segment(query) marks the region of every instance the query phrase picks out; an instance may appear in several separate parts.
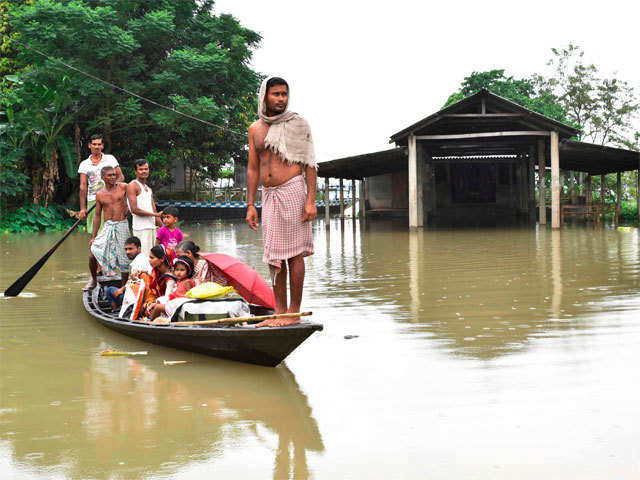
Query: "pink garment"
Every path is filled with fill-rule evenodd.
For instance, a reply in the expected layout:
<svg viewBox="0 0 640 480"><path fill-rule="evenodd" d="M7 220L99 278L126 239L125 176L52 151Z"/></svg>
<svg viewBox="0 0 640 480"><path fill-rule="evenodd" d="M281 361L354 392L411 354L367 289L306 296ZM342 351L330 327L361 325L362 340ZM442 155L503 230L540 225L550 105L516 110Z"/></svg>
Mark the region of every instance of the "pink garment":
<svg viewBox="0 0 640 480"><path fill-rule="evenodd" d="M173 231L169 230L166 226L162 226L162 227L158 229L156 237L161 243L165 247L175 251L177 244L181 242L184 238L183 233L176 226Z"/></svg>
<svg viewBox="0 0 640 480"><path fill-rule="evenodd" d="M262 230L264 245L263 261L274 267L279 271L282 261L299 255L308 256L314 253L311 222L302 222L307 192L306 184L301 174L280 185L273 187L263 187L262 218Z"/></svg>

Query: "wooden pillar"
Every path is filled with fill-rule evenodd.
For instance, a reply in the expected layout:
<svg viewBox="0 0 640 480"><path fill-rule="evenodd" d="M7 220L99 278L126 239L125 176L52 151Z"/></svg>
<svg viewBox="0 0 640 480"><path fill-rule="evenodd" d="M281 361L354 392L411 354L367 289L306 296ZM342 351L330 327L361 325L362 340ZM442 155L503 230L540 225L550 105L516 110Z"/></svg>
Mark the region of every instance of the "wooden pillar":
<svg viewBox="0 0 640 480"><path fill-rule="evenodd" d="M409 227L419 227L423 226L423 183L424 159L418 155L417 141L414 135L410 135L408 141L408 168L409 212Z"/></svg>
<svg viewBox="0 0 640 480"><path fill-rule="evenodd" d="M528 186L529 202L528 206L529 214L529 221L535 221L535 172L534 153L534 149L535 148L531 147L529 152L528 165Z"/></svg>
<svg viewBox="0 0 640 480"><path fill-rule="evenodd" d="M591 193L592 189L592 178L590 174L587 174L586 181L586 205L590 206L592 203Z"/></svg>
<svg viewBox="0 0 640 480"><path fill-rule="evenodd" d="M351 203L352 215L352 219L356 219L356 180L352 178L351 185Z"/></svg>
<svg viewBox="0 0 640 480"><path fill-rule="evenodd" d="M638 219L638 223L640 227L640 169L638 169L637 172L637 199Z"/></svg>
<svg viewBox="0 0 640 480"><path fill-rule="evenodd" d="M520 183L519 181L521 204L521 215L528 215L528 203L529 199L528 184L528 166L525 160L521 157L519 168L519 173Z"/></svg>
<svg viewBox="0 0 640 480"><path fill-rule="evenodd" d="M552 229L560 229L560 179L559 156L559 137L558 132L552 130L550 137L551 178L552 186Z"/></svg>
<svg viewBox="0 0 640 480"><path fill-rule="evenodd" d="M546 225L546 170L545 147L545 143L543 139L539 139L537 149L538 153L539 189L539 225Z"/></svg>
<svg viewBox="0 0 640 480"><path fill-rule="evenodd" d="M513 194L513 166L510 162L507 165L508 170L509 184L509 207L513 207L514 203Z"/></svg>
<svg viewBox="0 0 640 480"><path fill-rule="evenodd" d="M605 204L605 194L606 178L606 174L605 176L604 174L600 176L600 204L603 205Z"/></svg>
<svg viewBox="0 0 640 480"><path fill-rule="evenodd" d="M366 214L366 206L365 183L365 179L363 178L359 183L360 190L359 199L359 206L360 218L361 220L365 220Z"/></svg>
<svg viewBox="0 0 640 480"><path fill-rule="evenodd" d="M578 194L581 195L582 195L584 190L583 188L585 175L584 172L579 172L577 181L578 183Z"/></svg>
<svg viewBox="0 0 640 480"><path fill-rule="evenodd" d="M343 182L343 178L339 178L339 190L340 210L340 218L344 220L344 199Z"/></svg>
<svg viewBox="0 0 640 480"><path fill-rule="evenodd" d="M569 196L570 202L572 205L576 203L576 201L575 194L576 196L575 187L576 182L575 179L575 173L572 169L570 172L569 170Z"/></svg>
<svg viewBox="0 0 640 480"><path fill-rule="evenodd" d="M616 187L616 200L615 223L616 228L619 224L619 220L621 212L621 198L622 194L621 179L621 172L617 172L616 179L617 182Z"/></svg>
<svg viewBox="0 0 640 480"><path fill-rule="evenodd" d="M325 177L324 195L325 217L325 225L326 229L330 229L330 212L329 189L329 177Z"/></svg>

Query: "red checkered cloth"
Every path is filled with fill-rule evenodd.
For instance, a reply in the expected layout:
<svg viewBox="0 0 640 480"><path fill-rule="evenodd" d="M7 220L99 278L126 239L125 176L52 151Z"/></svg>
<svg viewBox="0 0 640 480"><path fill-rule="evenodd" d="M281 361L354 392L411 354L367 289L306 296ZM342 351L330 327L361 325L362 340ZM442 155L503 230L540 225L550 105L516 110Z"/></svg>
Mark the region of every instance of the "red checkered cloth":
<svg viewBox="0 0 640 480"><path fill-rule="evenodd" d="M314 253L311 222L302 222L307 192L306 183L301 174L280 185L272 187L263 187L262 216L262 232L264 244L264 250L263 261L279 271L282 261L299 255L308 256Z"/></svg>

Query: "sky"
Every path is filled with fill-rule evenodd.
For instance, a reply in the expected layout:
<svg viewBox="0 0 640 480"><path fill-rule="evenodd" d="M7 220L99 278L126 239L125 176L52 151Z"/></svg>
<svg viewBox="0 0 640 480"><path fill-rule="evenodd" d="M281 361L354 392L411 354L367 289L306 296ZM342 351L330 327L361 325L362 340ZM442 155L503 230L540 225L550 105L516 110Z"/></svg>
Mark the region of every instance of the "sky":
<svg viewBox="0 0 640 480"><path fill-rule="evenodd" d="M244 26L260 33L263 39L253 58L252 67L260 73L281 76L290 83L290 109L301 114L311 124L318 162L392 148L388 137L405 127L437 111L470 73L499 68L518 79L537 73L551 73L546 65L552 54L551 49L565 47L571 42L585 50L585 61L596 64L602 76L614 75L630 83L640 93L640 43L639 30L640 2L611 0L606 2L546 0L528 3L509 1L464 2L460 1L428 2L402 0L380 3L355 0L291 1L217 0L214 13L230 13Z"/></svg>

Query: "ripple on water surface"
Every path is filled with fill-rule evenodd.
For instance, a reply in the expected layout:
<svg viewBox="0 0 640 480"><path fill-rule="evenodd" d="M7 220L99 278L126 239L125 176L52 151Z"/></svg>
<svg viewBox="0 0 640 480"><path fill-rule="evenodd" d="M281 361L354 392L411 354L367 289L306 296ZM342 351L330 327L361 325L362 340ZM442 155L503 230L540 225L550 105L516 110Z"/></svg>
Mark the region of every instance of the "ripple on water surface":
<svg viewBox="0 0 640 480"><path fill-rule="evenodd" d="M87 234L77 233L68 239L27 287L29 294L0 301L1 366L0 445L2 479L23 476L145 478L156 475L197 479L213 471L224 477L243 473L246 478L289 477L423 478L426 470L435 478L494 478L497 470L506 478L607 478L607 471L627 479L637 466L636 436L640 349L639 254L635 233L570 228L557 233L541 228L431 229L414 232L387 222L332 221L328 235L321 221L314 224L315 255L308 258L303 308L314 311L313 319L326 325L288 358L286 366L270 369L217 360L151 345L110 331L93 321L82 308L80 290L86 279ZM261 262L261 237L237 221L229 225L183 226L204 251L221 251L243 258L268 279L268 270ZM50 248L57 235L0 237L1 250L23 260ZM0 284L9 285L29 267L13 260L0 268ZM106 349L150 352L147 357L106 359L97 354ZM190 360L179 368L163 367L167 359ZM536 461L522 463L522 452Z"/></svg>

